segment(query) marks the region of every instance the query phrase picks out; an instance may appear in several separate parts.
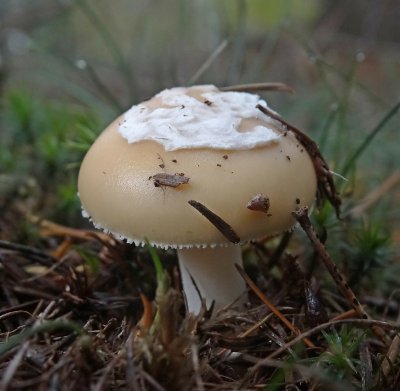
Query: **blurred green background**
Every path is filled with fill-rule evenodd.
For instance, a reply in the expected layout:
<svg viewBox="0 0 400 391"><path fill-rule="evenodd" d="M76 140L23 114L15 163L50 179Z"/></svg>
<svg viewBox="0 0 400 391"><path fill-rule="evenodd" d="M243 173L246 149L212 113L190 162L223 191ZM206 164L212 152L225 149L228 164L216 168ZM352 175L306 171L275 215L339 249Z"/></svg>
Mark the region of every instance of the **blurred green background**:
<svg viewBox="0 0 400 391"><path fill-rule="evenodd" d="M132 105L167 87L203 83L221 86L253 82L276 81L287 83L295 89L296 94L267 93L262 96L290 122L304 130L317 140L333 170L347 178L347 182L338 177L339 186L349 198L344 207L349 210L384 181L399 170L398 135L399 116L397 112L400 87L400 3L392 1L245 0L112 0L0 0L0 90L1 108L0 141L0 237L22 240L27 233L26 215L37 215L75 226L82 224L76 190L77 169L85 151L96 136L112 119ZM368 212L390 229L398 240L399 188L393 185Z"/></svg>
<svg viewBox="0 0 400 391"><path fill-rule="evenodd" d="M294 94L271 92L262 94L272 108L317 141L335 176L335 180L343 196L342 220L337 219L328 203L311 213L313 225L348 282L372 316L398 324L398 305L400 262L400 155L399 151L400 65L400 2L395 0L0 0L0 239L35 246L47 254L68 242L66 230L62 239L41 235L37 217L74 227L93 227L81 217L76 183L80 161L94 139L113 119L131 106L170 86L210 83L220 86L261 82L284 82L296 90ZM36 293L49 286L57 296L60 319L72 313L86 329L86 317L118 320L122 329L132 327L125 323L125 297L142 291L151 299L159 276L164 273L154 251L150 253L157 271L144 266L148 250L121 247L108 255L94 249L94 244L77 242L54 275L46 272L38 279L29 277L24 268L39 262L28 252L24 257L13 253L2 262L5 311L20 300L40 299L40 307L46 300ZM377 390L395 383L382 370L383 347L361 329L343 327L338 333L332 329L323 336L329 346L310 356L311 360L296 359L295 364L305 365L326 379L340 389L342 379L369 390L368 379L375 368ZM316 281L324 300L323 305L340 313L347 307L329 275L319 272L322 267L303 231L298 229L290 241L291 265L276 265L249 245L245 253L245 267L261 287L271 284L272 297L286 298L292 284L297 289L308 279ZM56 346L57 354L52 353L47 366L55 380L71 360L82 366L80 380L89 382L91 370L100 373L98 356L107 366L103 373L112 373L117 357L126 360L120 332L111 345L93 345L102 355L90 354L80 338L70 349L58 335L54 345L46 332L46 348ZM32 372L46 380L42 371L42 348L38 344L21 369L22 377ZM26 351L20 349L2 379L12 377ZM173 254L162 252L165 270L176 261ZM275 240L261 244L272 254L277 254ZM204 378L219 370L219 353L209 361L215 367ZM94 323L104 341L105 330L116 328ZM392 376L398 384L398 361L393 360ZM290 375L285 365L280 373L291 382L299 377ZM156 350L164 371L170 374L160 350ZM81 277L74 271L77 264L85 266ZM87 357L95 358L93 366L86 367ZM139 316L136 308L132 311L126 307L132 317ZM13 290L19 284L31 290ZM288 364L294 363L290 350ZM268 328L259 331L268 336ZM391 314L389 303L395 304Z"/></svg>

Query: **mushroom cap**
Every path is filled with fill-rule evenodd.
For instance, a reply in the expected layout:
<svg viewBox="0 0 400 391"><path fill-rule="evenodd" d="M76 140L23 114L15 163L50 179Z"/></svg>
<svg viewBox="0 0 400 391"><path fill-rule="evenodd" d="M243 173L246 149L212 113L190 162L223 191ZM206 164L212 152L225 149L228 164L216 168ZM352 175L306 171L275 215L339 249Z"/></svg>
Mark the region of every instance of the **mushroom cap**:
<svg viewBox="0 0 400 391"><path fill-rule="evenodd" d="M317 180L311 157L293 134L285 129L277 122L265 118L261 115L247 119L241 124L240 132L247 132L255 127L263 126L274 135L268 143L249 149L224 149L208 147L175 149L167 151L161 143L151 140L136 141L130 144L118 131L124 117L119 118L107 127L90 148L83 161L79 172L78 189L85 215L91 218L96 226L130 242L141 243L147 239L152 245L175 248L216 246L230 244L229 240L204 217L187 202L191 200L198 201L220 217L233 228L242 242L280 233L291 228L296 222L290 213L298 207L311 204L316 194ZM182 174L189 179L188 183L181 183L175 187L156 182L157 174L168 174L179 179ZM267 201L265 210L251 210L247 206L251 199L260 201L260 197ZM144 103L150 107L160 107L156 97Z"/></svg>

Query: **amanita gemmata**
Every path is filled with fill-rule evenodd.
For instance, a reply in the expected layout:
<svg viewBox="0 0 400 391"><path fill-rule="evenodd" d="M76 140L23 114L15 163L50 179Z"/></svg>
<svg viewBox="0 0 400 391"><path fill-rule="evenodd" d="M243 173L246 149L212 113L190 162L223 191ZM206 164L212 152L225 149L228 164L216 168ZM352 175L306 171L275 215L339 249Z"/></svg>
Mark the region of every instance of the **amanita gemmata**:
<svg viewBox="0 0 400 391"><path fill-rule="evenodd" d="M134 106L105 129L85 156L80 170L78 188L85 216L90 217L96 227L136 245L143 245L147 239L155 247L177 249L182 280L188 311L197 314L201 308L201 298L208 307L214 302L216 310L231 304L240 305L246 300L246 287L234 264L242 265L240 244L290 230L295 222L291 214L298 207L311 205L316 193L317 179L311 158L304 147L290 130L284 128L282 124L259 110L256 105L266 107L266 103L256 95L243 92L222 92L216 86L205 85L186 88L174 88L163 91L149 100Z"/></svg>

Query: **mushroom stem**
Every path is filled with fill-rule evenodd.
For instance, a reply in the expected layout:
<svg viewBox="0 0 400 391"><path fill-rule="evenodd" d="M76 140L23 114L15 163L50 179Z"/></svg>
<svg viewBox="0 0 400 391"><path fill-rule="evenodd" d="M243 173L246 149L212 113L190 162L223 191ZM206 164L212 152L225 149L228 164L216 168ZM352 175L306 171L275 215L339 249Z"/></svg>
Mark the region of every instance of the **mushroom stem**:
<svg viewBox="0 0 400 391"><path fill-rule="evenodd" d="M229 246L227 247L204 248L178 249L178 256L183 288L186 299L187 308L190 313L199 314L201 310L201 298L203 298L208 309L215 300L214 310L218 310L235 302L236 305L242 305L245 301L247 297L243 294L246 290L246 285L236 268L235 264L242 266L241 246Z"/></svg>

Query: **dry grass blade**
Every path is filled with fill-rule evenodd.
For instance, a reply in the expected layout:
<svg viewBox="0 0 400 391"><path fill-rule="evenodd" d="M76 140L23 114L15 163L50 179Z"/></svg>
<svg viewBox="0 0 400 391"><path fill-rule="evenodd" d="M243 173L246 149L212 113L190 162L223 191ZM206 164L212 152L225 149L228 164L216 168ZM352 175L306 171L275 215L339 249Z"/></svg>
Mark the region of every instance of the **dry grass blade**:
<svg viewBox="0 0 400 391"><path fill-rule="evenodd" d="M339 314L332 318L331 317L331 321L333 321L345 319L350 319L356 316L357 316L357 312L355 309L351 309L347 311Z"/></svg>
<svg viewBox="0 0 400 391"><path fill-rule="evenodd" d="M195 73L190 79L188 82L188 85L191 85L197 82L201 77L210 67L223 51L224 51L228 44L228 40L224 39L218 46L211 54Z"/></svg>
<svg viewBox="0 0 400 391"><path fill-rule="evenodd" d="M135 391L135 390L139 390L139 386L137 378L137 372L136 367L134 363L133 342L134 338L134 333L131 331L125 345L126 347L127 364L126 371L126 379L129 389Z"/></svg>
<svg viewBox="0 0 400 391"><path fill-rule="evenodd" d="M272 315L270 312L269 314L253 325L248 329L242 332L238 335L239 338L243 338L248 336L258 329L269 320Z"/></svg>
<svg viewBox="0 0 400 391"><path fill-rule="evenodd" d="M45 276L50 274L66 262L66 259L64 259L54 258L59 260L55 262L52 266L44 268L45 269L36 271L34 276L27 278L23 281L27 282L31 282L37 279L39 279L45 277Z"/></svg>
<svg viewBox="0 0 400 391"><path fill-rule="evenodd" d="M26 255L31 256L37 257L37 258L54 262L55 260L53 257L42 251L33 247L10 242L8 241L0 240L0 249L4 249L5 250L18 252Z"/></svg>
<svg viewBox="0 0 400 391"><path fill-rule="evenodd" d="M2 390L6 390L9 386L9 385L13 378L18 368L25 356L28 350L30 342L29 341L25 341L20 347L17 352L9 363L6 369L3 374L0 384L0 389Z"/></svg>
<svg viewBox="0 0 400 391"><path fill-rule="evenodd" d="M196 343L192 343L191 349L191 353L194 372L195 381L197 386L197 390L200 391L205 391L204 385L201 377L200 370L198 346Z"/></svg>
<svg viewBox="0 0 400 391"><path fill-rule="evenodd" d="M60 260L68 251L70 249L73 242L72 241L68 236L67 238L65 238L55 250L51 252L51 255L56 259Z"/></svg>
<svg viewBox="0 0 400 391"><path fill-rule="evenodd" d="M5 314L1 315L0 316L0 322L5 320L6 319L14 316L25 315L28 317L32 317L33 319L33 315L30 312L21 310L18 310L14 311L6 312Z"/></svg>
<svg viewBox="0 0 400 391"><path fill-rule="evenodd" d="M103 242L113 246L116 242L113 238L101 232L89 230L80 229L76 229L68 227L46 220L40 220L34 217L33 222L39 223L40 230L41 236L51 236L68 237L76 239L85 240L92 238L98 238Z"/></svg>
<svg viewBox="0 0 400 391"><path fill-rule="evenodd" d="M150 300L142 293L140 293L140 297L143 307L143 314L141 319L139 322L139 324L144 331L149 330L153 322L154 316L154 311L153 306Z"/></svg>
<svg viewBox="0 0 400 391"><path fill-rule="evenodd" d="M291 331L297 335L301 335L301 331L292 324L267 298L259 288L255 284L240 266L236 265L237 269L247 284L252 290L269 309L288 327ZM315 348L315 346L309 339L305 338L304 342L307 346L311 348Z"/></svg>
<svg viewBox="0 0 400 391"><path fill-rule="evenodd" d="M6 390L12 380L14 375L22 361L28 350L31 341L24 341L21 345L17 352L9 363L6 369L3 374L0 384L0 390ZM38 315L38 317L34 323L32 328L40 325L41 321L43 321L53 309L55 305L55 301L51 301L41 314ZM3 347L5 343L7 342L3 342Z"/></svg>
<svg viewBox="0 0 400 391"><path fill-rule="evenodd" d="M388 351L384 358L382 362L381 367L382 374L386 377L388 376L393 367L397 357L399 356L400 348L400 334L396 334L392 341L392 342L389 347Z"/></svg>
<svg viewBox="0 0 400 391"><path fill-rule="evenodd" d="M362 386L362 390L366 390L370 389L371 382L372 378L372 373L373 369L370 350L367 342L362 342L359 349L360 363L361 370L360 371Z"/></svg>
<svg viewBox="0 0 400 391"><path fill-rule="evenodd" d="M387 322L370 319L341 319L343 320L331 321L327 322L319 325L309 330L308 330L297 336L283 346L279 348L267 357L267 359L271 359L278 356L299 342L303 339L320 332L321 331L330 327L343 324L352 324L369 327L378 327L382 329L385 328L398 330L399 326L394 325Z"/></svg>
<svg viewBox="0 0 400 391"><path fill-rule="evenodd" d="M256 83L244 84L222 87L219 88L220 90L226 92L230 91L243 92L273 91L284 92L294 93L295 92L293 88L284 83L278 82L267 82L263 83Z"/></svg>
<svg viewBox="0 0 400 391"><path fill-rule="evenodd" d="M397 170L380 184L375 190L370 193L363 199L359 203L359 204L350 210L349 213L352 217L359 217L375 204L393 188L400 183L400 170Z"/></svg>
<svg viewBox="0 0 400 391"><path fill-rule="evenodd" d="M106 367L102 369L102 374L97 382L92 389L94 390L92 391L100 391L107 390L107 380L111 373L114 369L121 357L124 352L120 350L119 354L118 354L111 359Z"/></svg>

